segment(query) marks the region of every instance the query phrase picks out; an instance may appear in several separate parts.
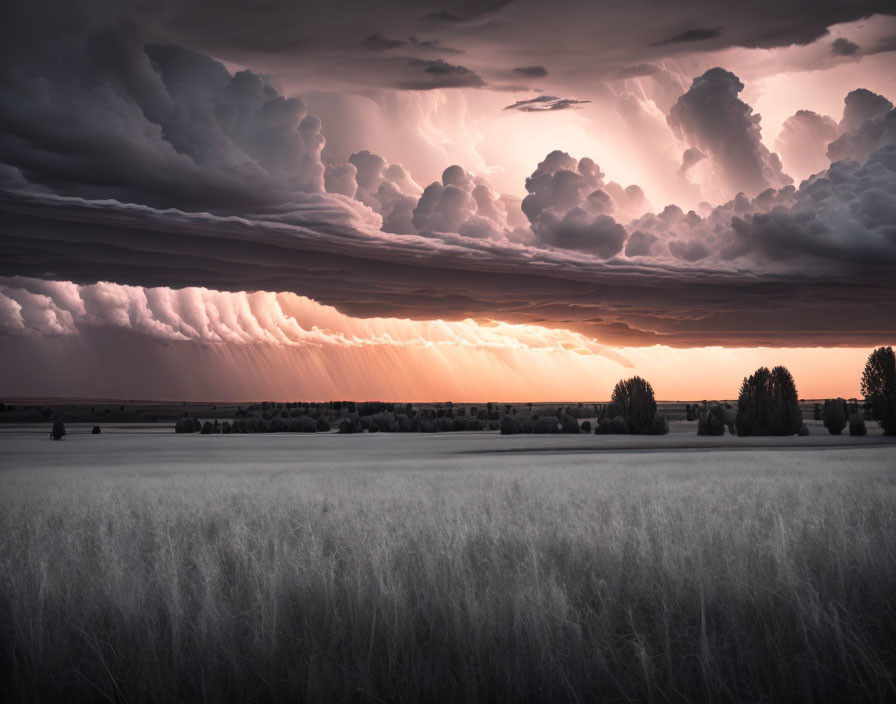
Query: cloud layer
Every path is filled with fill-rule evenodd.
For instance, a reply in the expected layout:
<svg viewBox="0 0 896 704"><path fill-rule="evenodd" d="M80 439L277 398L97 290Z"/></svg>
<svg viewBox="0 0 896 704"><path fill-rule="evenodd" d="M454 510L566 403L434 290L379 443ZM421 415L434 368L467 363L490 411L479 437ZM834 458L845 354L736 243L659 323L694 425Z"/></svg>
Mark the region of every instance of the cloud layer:
<svg viewBox="0 0 896 704"><path fill-rule="evenodd" d="M482 47L502 48L522 2L430 7L391 5L382 13L383 28L344 26L346 45L293 47L271 22L230 5L206 25L173 25L205 10L191 1L148 15L142 5L117 22L105 15L62 10L31 46L5 28L0 77L0 275L93 284L106 281L147 288L293 292L356 316L499 320L573 330L611 344L873 344L894 334L893 274L896 260L896 116L888 99L864 89L848 93L841 121L803 110L786 121L778 140L785 163L762 142L760 118L745 99L746 85L734 72L715 66L688 81L644 46L668 53L693 44L765 46L816 39L827 25L877 8L877 4L821 5L799 23L780 18L772 35L743 10L698 3L703 16L658 14L648 31L623 28L643 43L637 58L620 49L604 75L621 86L602 89L615 119L641 140L629 157L650 162L695 208L658 204L654 213L641 186L611 181L592 157L551 148L530 173L522 201L502 196L483 171L446 163L437 182L416 181L409 169L365 148L337 158L326 158L326 128L301 99L277 88L271 76L213 60L192 49L215 50L213 30L243 19L242 48L215 54L236 62L249 49L264 68L266 50L281 57L312 49L334 81L355 69L355 51L373 68L358 69L358 79L382 80L438 102L431 90L501 88L501 75L538 80L564 73L530 55L487 73ZM7 332L36 329L58 332L81 318L38 305L32 293L6 297ZM543 123L555 118L517 114L538 109L565 120L576 101L545 95L516 101L502 118ZM205 328L168 321L144 293L152 316L128 304L127 319L177 338ZM336 21L329 9L306 9L301 32ZM17 8L23 26L39 22L32 8ZM628 3L604 9L612 19L625 19ZM563 20L567 42L575 46L577 30ZM174 306L181 293L157 295ZM436 56L457 45L457 58ZM346 114L350 126L367 118Z"/></svg>

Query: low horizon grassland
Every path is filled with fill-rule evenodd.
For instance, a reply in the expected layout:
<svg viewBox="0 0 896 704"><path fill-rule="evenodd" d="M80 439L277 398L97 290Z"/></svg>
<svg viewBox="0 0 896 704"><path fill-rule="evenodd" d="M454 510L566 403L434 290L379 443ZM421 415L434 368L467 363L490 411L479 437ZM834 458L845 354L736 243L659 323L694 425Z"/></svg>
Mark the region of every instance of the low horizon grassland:
<svg viewBox="0 0 896 704"><path fill-rule="evenodd" d="M893 701L896 696L896 495L891 448L852 450L572 454L555 457L532 455L371 462L367 465L265 462L262 456L253 467L190 465L18 468L0 470L0 680L5 701L518 701Z"/></svg>

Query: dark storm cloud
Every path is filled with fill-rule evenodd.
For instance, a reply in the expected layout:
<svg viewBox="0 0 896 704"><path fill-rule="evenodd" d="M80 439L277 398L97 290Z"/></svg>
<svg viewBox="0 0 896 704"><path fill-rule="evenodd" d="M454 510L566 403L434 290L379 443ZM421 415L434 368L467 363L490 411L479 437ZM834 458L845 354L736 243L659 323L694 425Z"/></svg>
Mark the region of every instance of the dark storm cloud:
<svg viewBox="0 0 896 704"><path fill-rule="evenodd" d="M249 220L44 197L3 197L0 207L5 225L0 236L0 275L46 276L86 283L105 279L133 285L182 287L195 284L221 290L277 290L298 292L357 316L393 316L426 319L490 318L576 329L609 344L738 345L874 344L896 333L892 270L896 249L871 251L859 262L825 258L821 248L793 249L790 268L758 276L755 264L725 269L656 259L643 266L619 260L608 262L561 250L537 250L508 243L447 236L443 239L391 236L355 226L313 223L299 211ZM739 237L760 250L775 225L816 241L830 224L780 213L773 220L749 220Z"/></svg>
<svg viewBox="0 0 896 704"><path fill-rule="evenodd" d="M678 44L704 41L722 36L722 27L714 28L700 28L688 30L666 39L654 43L652 46L663 46L671 44Z"/></svg>
<svg viewBox="0 0 896 704"><path fill-rule="evenodd" d="M390 38L378 33L367 36L362 43L363 47L372 51L385 51L407 45L408 41L395 38Z"/></svg>
<svg viewBox="0 0 896 704"><path fill-rule="evenodd" d="M831 45L831 52L836 56L853 56L859 51L860 47L858 44L842 37L836 39Z"/></svg>
<svg viewBox="0 0 896 704"><path fill-rule="evenodd" d="M578 105L592 102L588 100L579 100L547 95L542 95L535 98L519 101L505 107L504 110L516 110L524 112L543 112L573 109Z"/></svg>
<svg viewBox="0 0 896 704"><path fill-rule="evenodd" d="M716 164L732 193L741 191L754 196L765 188L785 186L791 179L783 173L779 158L762 144L759 117L753 114L752 108L738 97L744 86L737 76L721 68L713 68L694 79L688 91L678 99L669 111L667 122L675 134L692 148L698 149Z"/></svg>
<svg viewBox="0 0 896 704"><path fill-rule="evenodd" d="M510 4L514 0L465 0L454 5L450 9L436 11L425 15L423 19L427 21L454 24L459 24L479 21L495 13Z"/></svg>
<svg viewBox="0 0 896 704"><path fill-rule="evenodd" d="M283 96L258 69L233 73L214 59L171 44L176 40L233 59L252 57L261 65L310 65L309 71L350 73L359 84L383 82L415 90L449 86L482 87L476 68L403 56L380 56L361 46L367 27L383 26L383 37L410 37L409 3L375 7L383 22L373 23L366 5L344 26L340 2L267 13L235 3L185 2L131 17L133 24L100 21L109 5L60 5L48 14L43 5L14 7L23 17L0 28L0 184L0 275L230 290L293 291L339 307L345 313L422 318L492 318L582 330L609 343L693 345L718 344L869 344L893 333L896 254L896 130L885 103L860 91L847 100L841 147L850 158L796 187L784 187L781 169L759 139L758 119L738 96L743 87L735 75L717 68L699 77L672 110L671 123L688 146L722 169L732 188L749 193L700 215L671 206L627 225L616 220L621 200L640 192L606 183L595 162L554 151L532 172L522 208L532 228L508 235L497 195L455 166L418 198L400 167L363 151L327 170L321 161L323 127L298 98ZM512 109L566 110L578 101L544 95ZM708 4L699 8L710 17L690 26L714 26L722 10ZM630 23L619 22L623 46L642 38ZM576 48L581 15L560 42ZM498 50L528 39L525 32L494 41ZM517 3L498 8L509 27ZM823 3L810 13L828 19L836 13ZM630 61L610 51L614 71ZM787 22L774 24L781 37L791 37ZM729 37L724 42L747 41L749 32ZM622 21L631 2L614 7ZM531 65L529 55L504 67ZM674 24L660 11L656 26Z"/></svg>
<svg viewBox="0 0 896 704"><path fill-rule="evenodd" d="M406 60L408 66L420 70L420 77L415 79L405 79L397 81L396 86L407 90L428 90L440 88L454 88L465 87L480 88L486 84L481 77L464 66L451 64L441 59L429 60L410 58Z"/></svg>
<svg viewBox="0 0 896 704"><path fill-rule="evenodd" d="M527 77L534 78L542 78L548 76L548 72L546 68L542 66L525 66L523 67L517 67L513 69L514 73Z"/></svg>
<svg viewBox="0 0 896 704"><path fill-rule="evenodd" d="M464 67L483 77L493 70L510 71L516 67L550 65L552 78L587 68L589 79L612 79L621 66L657 62L672 53L717 50L738 46L767 48L809 43L824 36L830 26L880 13L893 13L892 0L861 0L845 3L840 0L758 0L752 3L720 3L715 0L699 0L685 4L633 2L629 0L588 3L579 0L449 3L427 0L399 0L358 3L351 0L332 0L326 3L277 3L264 7L236 0L160 0L151 4L134 0L95 0L73 3L54 0L12 4L5 14L1 53L27 51L50 56L65 37L120 19L134 24L153 42L179 45L262 72L330 89L334 86L395 87L404 77L394 63L371 59L371 49L450 52L449 48L465 52ZM416 46L410 37L422 37Z"/></svg>
<svg viewBox="0 0 896 704"><path fill-rule="evenodd" d="M366 36L362 42L363 47L371 51L387 51L403 47L414 49L423 52L450 54L459 54L464 52L452 47L443 45L438 39L421 40L412 35L406 40L385 36L379 33Z"/></svg>

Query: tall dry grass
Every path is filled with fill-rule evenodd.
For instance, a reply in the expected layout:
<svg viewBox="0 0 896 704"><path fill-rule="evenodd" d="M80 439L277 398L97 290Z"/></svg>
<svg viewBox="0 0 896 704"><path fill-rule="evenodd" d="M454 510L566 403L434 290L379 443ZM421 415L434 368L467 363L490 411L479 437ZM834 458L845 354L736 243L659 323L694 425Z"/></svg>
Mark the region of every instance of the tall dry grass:
<svg viewBox="0 0 896 704"><path fill-rule="evenodd" d="M424 470L269 470L132 473L55 471L0 474L0 624L5 701L373 701L399 702L550 701L896 701L896 484L890 471L803 462L804 453L748 453L731 468L725 453L586 457L566 465L502 457L499 464ZM768 456L780 456L781 466L769 466Z"/></svg>

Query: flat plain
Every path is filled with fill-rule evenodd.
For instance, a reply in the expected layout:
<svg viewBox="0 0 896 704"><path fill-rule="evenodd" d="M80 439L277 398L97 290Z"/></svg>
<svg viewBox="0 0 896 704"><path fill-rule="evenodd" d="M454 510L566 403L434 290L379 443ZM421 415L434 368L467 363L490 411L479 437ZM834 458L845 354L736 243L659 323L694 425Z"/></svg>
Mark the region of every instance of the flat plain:
<svg viewBox="0 0 896 704"><path fill-rule="evenodd" d="M47 440L45 428L5 427L0 434L0 671L5 701L640 701L894 701L896 694L896 443L879 435L831 437L814 425L809 438L697 438L692 423L675 422L669 436L637 438L598 436L502 436L492 432L415 435L175 435L169 428L121 425L93 437L76 425L60 443Z"/></svg>

